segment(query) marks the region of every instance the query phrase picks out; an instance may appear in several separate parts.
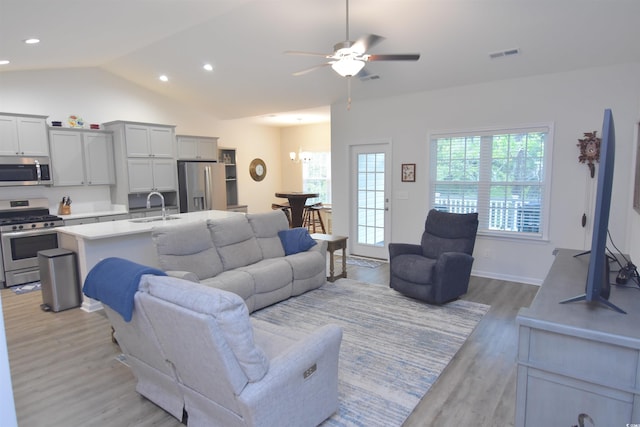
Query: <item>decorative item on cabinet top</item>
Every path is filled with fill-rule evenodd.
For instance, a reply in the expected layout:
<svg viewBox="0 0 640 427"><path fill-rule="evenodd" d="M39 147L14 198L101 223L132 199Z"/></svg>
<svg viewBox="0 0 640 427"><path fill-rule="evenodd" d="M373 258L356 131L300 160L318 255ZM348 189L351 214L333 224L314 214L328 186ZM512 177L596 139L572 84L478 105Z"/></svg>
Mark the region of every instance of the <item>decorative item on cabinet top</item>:
<svg viewBox="0 0 640 427"><path fill-rule="evenodd" d="M68 119L68 121L69 127L76 128L83 128L84 126L84 121L81 116L75 115L70 115Z"/></svg>

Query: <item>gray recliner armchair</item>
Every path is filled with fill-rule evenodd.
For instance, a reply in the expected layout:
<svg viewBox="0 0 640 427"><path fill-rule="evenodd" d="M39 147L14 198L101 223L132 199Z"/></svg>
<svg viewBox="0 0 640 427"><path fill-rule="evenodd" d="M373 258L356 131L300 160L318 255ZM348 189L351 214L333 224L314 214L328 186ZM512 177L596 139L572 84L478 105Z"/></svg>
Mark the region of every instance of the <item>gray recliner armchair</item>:
<svg viewBox="0 0 640 427"><path fill-rule="evenodd" d="M474 248L478 224L477 213L459 214L444 212L432 209L428 214L420 244L389 243L390 263L390 287L407 296L435 304L442 304L457 298L467 292L473 260L472 254Z"/></svg>

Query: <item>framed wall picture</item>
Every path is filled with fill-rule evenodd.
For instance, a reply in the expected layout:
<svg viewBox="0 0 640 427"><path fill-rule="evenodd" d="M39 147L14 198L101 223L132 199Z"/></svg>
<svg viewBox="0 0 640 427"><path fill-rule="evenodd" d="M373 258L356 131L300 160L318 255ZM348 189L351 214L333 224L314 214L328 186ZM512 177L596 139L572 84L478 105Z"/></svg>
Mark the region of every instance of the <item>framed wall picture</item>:
<svg viewBox="0 0 640 427"><path fill-rule="evenodd" d="M402 182L415 182L416 164L402 164Z"/></svg>

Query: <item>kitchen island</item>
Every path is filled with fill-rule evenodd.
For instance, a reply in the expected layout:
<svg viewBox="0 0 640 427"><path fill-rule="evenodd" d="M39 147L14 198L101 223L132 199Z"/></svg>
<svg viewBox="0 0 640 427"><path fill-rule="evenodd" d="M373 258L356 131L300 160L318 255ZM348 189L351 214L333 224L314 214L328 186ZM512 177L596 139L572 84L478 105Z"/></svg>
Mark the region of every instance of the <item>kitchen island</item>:
<svg viewBox="0 0 640 427"><path fill-rule="evenodd" d="M191 222L205 221L209 219L216 219L245 214L236 212L212 210L170 215L164 220L160 217L152 217L86 224L60 227L56 228L58 235L58 246L75 252L77 256L78 269L81 287L89 271L101 260L110 257L121 257L142 264L155 267L159 267L156 254L156 250L151 237L151 232L154 227L169 225L179 225ZM82 309L90 312L103 308L100 302L87 297L83 294Z"/></svg>

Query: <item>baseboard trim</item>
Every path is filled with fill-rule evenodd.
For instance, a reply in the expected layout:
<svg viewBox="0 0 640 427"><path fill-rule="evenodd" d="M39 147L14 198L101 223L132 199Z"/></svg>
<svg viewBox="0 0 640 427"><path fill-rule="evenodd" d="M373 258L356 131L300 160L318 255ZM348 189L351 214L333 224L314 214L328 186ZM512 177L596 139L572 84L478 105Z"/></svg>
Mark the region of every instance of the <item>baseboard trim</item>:
<svg viewBox="0 0 640 427"><path fill-rule="evenodd" d="M529 277L518 276L499 274L492 272L483 271L473 269L471 275L485 278L515 282L526 284L541 286L543 281L541 279Z"/></svg>

